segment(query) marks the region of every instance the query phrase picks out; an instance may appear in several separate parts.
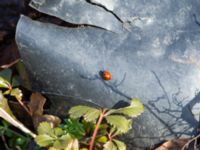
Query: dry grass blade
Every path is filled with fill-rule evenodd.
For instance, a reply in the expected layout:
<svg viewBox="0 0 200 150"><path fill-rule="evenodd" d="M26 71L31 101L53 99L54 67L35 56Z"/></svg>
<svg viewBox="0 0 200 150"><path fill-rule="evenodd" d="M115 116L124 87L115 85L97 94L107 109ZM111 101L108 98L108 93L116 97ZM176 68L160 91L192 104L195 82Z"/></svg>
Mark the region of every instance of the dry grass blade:
<svg viewBox="0 0 200 150"><path fill-rule="evenodd" d="M181 150L184 145L190 140L188 139L178 139L174 140L170 140L164 143L159 147L154 150Z"/></svg>
<svg viewBox="0 0 200 150"><path fill-rule="evenodd" d="M16 120L7 113L4 109L0 108L0 117L1 117L14 126L18 128L24 132L30 135L34 138L37 136L23 125L23 124Z"/></svg>

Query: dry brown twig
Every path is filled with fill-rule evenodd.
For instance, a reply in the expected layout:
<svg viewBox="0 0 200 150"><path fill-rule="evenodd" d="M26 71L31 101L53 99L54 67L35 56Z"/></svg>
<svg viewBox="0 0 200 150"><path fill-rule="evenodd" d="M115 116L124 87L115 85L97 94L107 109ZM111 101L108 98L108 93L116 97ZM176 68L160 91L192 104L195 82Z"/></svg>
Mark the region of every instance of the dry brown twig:
<svg viewBox="0 0 200 150"><path fill-rule="evenodd" d="M197 141L199 137L200 139L200 134L190 140L183 146L181 150L187 150L187 146L188 148L189 146L193 141L194 143L194 150L198 150L197 147Z"/></svg>

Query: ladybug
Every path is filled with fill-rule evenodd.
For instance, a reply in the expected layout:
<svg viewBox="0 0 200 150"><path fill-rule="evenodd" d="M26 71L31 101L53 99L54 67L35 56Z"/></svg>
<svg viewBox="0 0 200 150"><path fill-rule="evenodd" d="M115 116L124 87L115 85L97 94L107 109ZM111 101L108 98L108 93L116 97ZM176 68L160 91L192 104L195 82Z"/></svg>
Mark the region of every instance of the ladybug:
<svg viewBox="0 0 200 150"><path fill-rule="evenodd" d="M112 75L109 71L105 70L104 71L100 71L100 75L102 78L103 79L107 81L112 79Z"/></svg>

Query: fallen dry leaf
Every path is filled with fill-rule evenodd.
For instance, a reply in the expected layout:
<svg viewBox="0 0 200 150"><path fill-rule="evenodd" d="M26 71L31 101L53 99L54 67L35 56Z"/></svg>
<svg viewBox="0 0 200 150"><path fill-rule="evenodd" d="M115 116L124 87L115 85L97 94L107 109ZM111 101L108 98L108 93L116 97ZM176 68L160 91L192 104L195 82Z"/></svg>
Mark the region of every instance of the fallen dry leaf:
<svg viewBox="0 0 200 150"><path fill-rule="evenodd" d="M38 116L43 115L43 110L44 112L43 108L46 101L46 98L44 97L39 93L34 93L31 95L30 102L28 105L29 108L32 115L33 116Z"/></svg>
<svg viewBox="0 0 200 150"><path fill-rule="evenodd" d="M34 118L33 123L35 128L37 128L40 123L43 122L47 122L51 124L51 125L55 127L59 125L61 122L60 118L56 116L50 115L42 115L40 116L34 116Z"/></svg>
<svg viewBox="0 0 200 150"><path fill-rule="evenodd" d="M57 126L61 121L59 117L51 115L44 114L43 116L43 112L44 110L43 108L46 101L46 98L44 97L39 93L34 93L31 95L30 102L28 105L29 109L30 109L30 113L31 113L34 126L36 128L38 127L39 123L44 122L48 122L52 124L52 126Z"/></svg>
<svg viewBox="0 0 200 150"><path fill-rule="evenodd" d="M154 150L181 150L184 145L190 140L188 139L177 139L173 140L170 140L164 143L159 147Z"/></svg>

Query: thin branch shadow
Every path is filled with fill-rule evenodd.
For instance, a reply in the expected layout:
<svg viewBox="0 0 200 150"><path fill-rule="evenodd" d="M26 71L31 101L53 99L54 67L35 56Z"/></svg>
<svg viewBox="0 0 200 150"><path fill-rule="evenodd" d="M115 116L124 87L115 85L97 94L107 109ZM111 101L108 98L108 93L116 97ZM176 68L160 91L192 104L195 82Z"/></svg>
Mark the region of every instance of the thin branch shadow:
<svg viewBox="0 0 200 150"><path fill-rule="evenodd" d="M158 76L153 70L152 73L154 76L158 84L162 90L163 91L163 95L153 100L148 101L150 108L149 108L153 113L155 110L156 114L162 114L171 118L172 118L169 122L165 124L168 129L174 136L178 138L182 136L183 135L188 135L190 136L196 134L197 128L199 127L199 123L194 117L194 115L191 110L192 108L195 104L200 102L200 92L191 100L185 105L183 103L186 99L187 101L187 97L181 99L177 97L181 94L181 91L179 87L178 91L169 96L165 89L165 88ZM166 99L168 103L168 105L163 105L162 108L157 104L161 102L161 101L165 101ZM181 131L177 131L173 129L176 127L177 127L177 125L181 127L182 125L183 130ZM192 131L189 130L192 129Z"/></svg>
<svg viewBox="0 0 200 150"><path fill-rule="evenodd" d="M200 21L198 21L196 14L193 14L193 17L195 22L199 27L200 25Z"/></svg>
<svg viewBox="0 0 200 150"><path fill-rule="evenodd" d="M170 95L167 92L164 85L159 77L154 70L150 72L155 76L155 80L158 84L163 93L163 94L155 99L151 100L144 104L145 108L162 124L163 124L163 131L163 135L158 137L153 137L158 139L162 139L173 136L176 138L178 138L184 135L190 136L194 135L196 130L199 126L199 122L195 119L193 113L192 115L191 109L195 104L200 102L200 92L191 100L186 105L182 104L187 100L188 102L188 97L180 98L179 97L181 93L181 89L179 87L177 91L176 91ZM124 82L126 78L126 74L125 73L123 79L118 83L120 84L116 84L117 81L113 82L108 81L104 81L99 75L91 76L93 77L88 77L81 75L80 76L81 78L89 80L100 80L104 85L115 93L129 100L132 98L128 95L121 91L118 87ZM114 107L119 108L123 103L124 107L126 104L122 101L120 101L118 105L117 103ZM159 103L161 103L167 100L167 105L162 105L162 107L160 107ZM136 138L149 138L144 136L145 137L142 136L138 137L133 137ZM181 130L177 130L177 129L179 125L183 129ZM165 119L167 116L168 120ZM165 131L167 130L168 132Z"/></svg>
<svg viewBox="0 0 200 150"><path fill-rule="evenodd" d="M122 92L117 88L121 85L122 85L126 78L126 74L125 72L121 81L120 79L119 83L117 80L113 82L103 80L100 76L101 75L96 75L88 77L88 76L83 75L79 74L81 78L86 79L91 81L94 80L100 80L105 86L106 87L108 88L113 92L123 97L124 97L129 100L132 98L126 94Z"/></svg>

